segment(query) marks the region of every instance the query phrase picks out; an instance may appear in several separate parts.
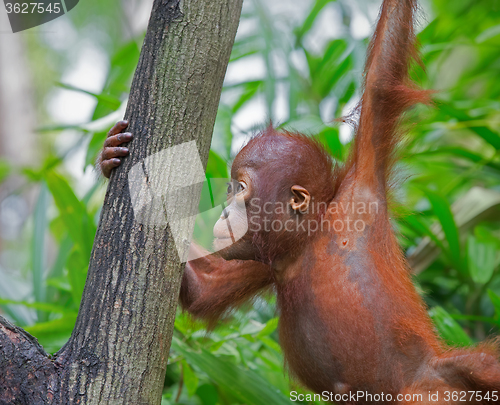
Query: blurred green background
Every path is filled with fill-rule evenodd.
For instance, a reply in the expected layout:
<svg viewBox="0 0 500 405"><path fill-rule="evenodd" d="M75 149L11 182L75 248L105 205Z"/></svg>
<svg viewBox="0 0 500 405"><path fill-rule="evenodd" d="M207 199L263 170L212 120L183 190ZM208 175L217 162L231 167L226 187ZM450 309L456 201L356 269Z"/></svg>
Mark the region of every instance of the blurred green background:
<svg viewBox="0 0 500 405"><path fill-rule="evenodd" d="M91 168L111 124L122 117L150 10L151 1L83 0L68 15L21 34L10 34L5 12L0 11L0 249L0 313L34 334L49 352L56 352L67 340L75 322L105 188ZM499 333L500 321L500 0L428 0L420 5L418 33L425 69L417 66L411 74L422 87L436 90L434 107L420 106L407 113L407 135L394 176L394 227L415 274L414 281L429 306L429 312L442 338L451 345L465 346ZM352 129L332 122L357 104L367 44L381 1L361 0L277 0L271 3L260 0L246 0L221 99L207 172L209 178L227 177L227 166L247 138L270 122L317 136L336 159L342 162L351 147ZM305 391L288 379L278 341L275 301L272 295L258 298L253 305L232 314L211 333L179 311L165 385L163 404L289 404L289 390Z"/></svg>

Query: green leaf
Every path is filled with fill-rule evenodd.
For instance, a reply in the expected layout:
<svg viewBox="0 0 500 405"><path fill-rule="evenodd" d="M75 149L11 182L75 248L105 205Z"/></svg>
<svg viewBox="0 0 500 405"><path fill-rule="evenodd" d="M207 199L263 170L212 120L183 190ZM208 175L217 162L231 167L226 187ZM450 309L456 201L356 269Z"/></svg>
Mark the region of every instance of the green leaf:
<svg viewBox="0 0 500 405"><path fill-rule="evenodd" d="M348 102L349 102L354 95L356 91L356 83L352 80L346 87L344 93L339 99L339 106L342 107Z"/></svg>
<svg viewBox="0 0 500 405"><path fill-rule="evenodd" d="M267 336L264 336L260 337L261 342L270 349L276 352L277 353L281 353L281 348L279 344L274 340L271 338Z"/></svg>
<svg viewBox="0 0 500 405"><path fill-rule="evenodd" d="M491 145L497 150L500 150L500 135L489 128L485 126L469 126L468 129L476 134L482 138ZM443 102L436 102L438 108L445 113L462 122L472 121L477 119L477 117L473 118L468 115L465 111L457 109L450 104Z"/></svg>
<svg viewBox="0 0 500 405"><path fill-rule="evenodd" d="M115 97L108 94L98 94L79 88L75 86L58 82L57 85L65 89L74 91L79 92L90 95L94 97L101 103L107 106L111 111L107 112L115 111L121 106L121 101Z"/></svg>
<svg viewBox="0 0 500 405"><path fill-rule="evenodd" d="M322 59L316 58L307 53L312 82L311 86L315 93L322 99L328 96L333 86L349 71L353 68L353 59L348 51L348 45L346 41L341 39L331 41Z"/></svg>
<svg viewBox="0 0 500 405"><path fill-rule="evenodd" d="M339 132L338 128L327 127L318 134L317 138L332 156L340 161L343 161L343 146L340 141L339 136Z"/></svg>
<svg viewBox="0 0 500 405"><path fill-rule="evenodd" d="M85 166L90 165L94 165L98 154L104 146L104 142L107 137L108 131L104 131L94 132L88 146L85 161Z"/></svg>
<svg viewBox="0 0 500 405"><path fill-rule="evenodd" d="M499 317L500 317L500 296L496 294L493 290L489 289L488 290L488 294L494 306L496 315Z"/></svg>
<svg viewBox="0 0 500 405"><path fill-rule="evenodd" d="M199 381L198 378L192 369L189 365L184 359L182 362L183 380L188 392L189 397L193 396L196 392L198 385Z"/></svg>
<svg viewBox="0 0 500 405"><path fill-rule="evenodd" d="M46 181L67 230L70 236L81 252L84 256L87 264L90 256L96 229L86 210L85 206L80 202L66 180L61 176L50 170L45 176Z"/></svg>
<svg viewBox="0 0 500 405"><path fill-rule="evenodd" d="M59 350L67 341L71 335L76 321L77 315L76 313L72 314L66 314L61 318L43 323L39 323L25 328L26 331L36 337L45 350L50 353L53 353Z"/></svg>
<svg viewBox="0 0 500 405"><path fill-rule="evenodd" d="M46 182L41 182L40 190L34 213L34 226L31 244L31 257L33 281L33 288L35 301L42 302L46 302L46 293L44 276L45 274L45 261L46 257L45 234L48 226L47 223L47 214L48 198L49 194L47 189ZM39 311L37 312L38 320L41 321L46 320L46 314Z"/></svg>
<svg viewBox="0 0 500 405"><path fill-rule="evenodd" d="M480 225L479 225L474 228L474 233L477 239L481 242L491 244L495 246L497 250L500 250L500 239L492 234L492 233L487 227Z"/></svg>
<svg viewBox="0 0 500 405"><path fill-rule="evenodd" d="M500 326L500 322L497 318L499 317L491 317L472 315L454 314L453 313L452 318L458 320L464 320L476 322L490 323L491 324Z"/></svg>
<svg viewBox="0 0 500 405"><path fill-rule="evenodd" d="M442 307L437 306L428 311L430 316L434 322L440 334L447 343L452 345L465 346L472 345L473 342L467 334L461 327Z"/></svg>
<svg viewBox="0 0 500 405"><path fill-rule="evenodd" d="M243 38L239 38L234 44L231 52L230 61L231 62L238 60L247 56L253 55L261 51L265 47L265 43L261 35L250 35Z"/></svg>
<svg viewBox="0 0 500 405"><path fill-rule="evenodd" d="M460 270L463 266L461 259L461 253L459 235L457 227L448 201L442 196L430 190L424 190L425 193L430 202L434 212L438 218L448 243L449 248L452 261L455 267Z"/></svg>
<svg viewBox="0 0 500 405"><path fill-rule="evenodd" d="M279 321L279 320L278 316L274 318L270 319L266 324L264 328L257 334L257 338L261 338L265 336L267 336L273 333L277 329Z"/></svg>
<svg viewBox="0 0 500 405"><path fill-rule="evenodd" d="M500 35L500 25L497 25L490 27L479 34L476 38L476 42L478 43L482 43L496 36Z"/></svg>
<svg viewBox="0 0 500 405"><path fill-rule="evenodd" d="M419 157L426 160L428 156L439 155L449 159L451 157L450 155L456 156L462 159L465 159L475 164L479 164L492 169L496 171L500 171L500 164L493 162L488 159L485 160L485 156L462 147L454 146L450 147L442 147L435 149L424 150L424 151L413 154L413 157Z"/></svg>
<svg viewBox="0 0 500 405"><path fill-rule="evenodd" d="M65 292L71 292L72 290L71 284L69 282L67 277L61 277L55 277L47 279L46 284Z"/></svg>
<svg viewBox="0 0 500 405"><path fill-rule="evenodd" d="M246 323L240 331L240 335L242 336L247 335L256 335L260 333L265 327L266 325L251 319L248 323Z"/></svg>
<svg viewBox="0 0 500 405"><path fill-rule="evenodd" d="M216 389L213 385L209 384L203 384L198 388L196 392L197 396L201 399L203 405L217 405L218 401L218 394Z"/></svg>
<svg viewBox="0 0 500 405"><path fill-rule="evenodd" d="M49 277L54 278L60 277L63 275L63 271L69 256L73 248L74 244L72 240L66 232L59 242L59 249L54 263L49 273Z"/></svg>
<svg viewBox="0 0 500 405"><path fill-rule="evenodd" d="M62 131L70 129L71 130L79 131L85 133L89 132L88 130L81 125L71 124L57 124L53 125L49 125L38 127L36 128L36 132L42 133L47 132Z"/></svg>
<svg viewBox="0 0 500 405"><path fill-rule="evenodd" d="M301 27L295 30L296 40L296 47L301 42L305 34L309 32L313 26L318 16L325 6L336 0L316 0L311 11L309 13L305 19Z"/></svg>
<svg viewBox="0 0 500 405"><path fill-rule="evenodd" d="M7 299L0 298L0 304L22 305L23 306L41 311L59 313L76 314L75 310L70 309L57 305L50 304L38 302L31 302L15 300Z"/></svg>
<svg viewBox="0 0 500 405"><path fill-rule="evenodd" d="M262 87L263 83L262 81L252 81L242 84L243 92L232 108L232 114L236 113L243 105L250 100L256 95L258 90Z"/></svg>
<svg viewBox="0 0 500 405"><path fill-rule="evenodd" d="M74 327L76 320L77 316L76 312L72 314L66 314L61 318L54 320L46 322L40 323L30 326L24 328L27 332L38 338L46 335L50 335L56 333L67 332L71 333Z"/></svg>
<svg viewBox="0 0 500 405"><path fill-rule="evenodd" d="M447 252L447 250L440 240L420 218L416 215L409 215L401 219L405 224L412 229L419 235L424 236L428 236L443 252Z"/></svg>
<svg viewBox="0 0 500 405"><path fill-rule="evenodd" d="M212 150L209 151L209 156L207 164L206 175L207 178L220 178L229 179L228 164L222 157Z"/></svg>
<svg viewBox="0 0 500 405"><path fill-rule="evenodd" d="M26 287L19 278L14 275L7 272L0 266L0 296L10 299L18 300L17 299L26 295ZM16 305L8 305L0 305L0 312L7 315L19 325L26 325L32 323L33 321L32 311L22 306Z"/></svg>
<svg viewBox="0 0 500 405"><path fill-rule="evenodd" d="M260 405L264 404L283 405L289 405L289 399L264 379L252 370L242 368L229 361L224 360L224 356L218 357L203 349L199 352L194 352L178 339L174 337L172 341L172 349L183 355L190 364L199 368L204 372L224 391L236 398L238 402L248 405Z"/></svg>
<svg viewBox="0 0 500 405"><path fill-rule="evenodd" d="M6 160L2 159L0 159L0 183L9 175L10 171L10 166Z"/></svg>
<svg viewBox="0 0 500 405"><path fill-rule="evenodd" d="M214 129L211 147L210 151L219 154L220 157L224 159L229 159L231 154L231 148L233 136L231 128L233 116L232 108L226 105L220 104L218 110Z"/></svg>
<svg viewBox="0 0 500 405"><path fill-rule="evenodd" d="M66 266L68 270L68 278L71 286L71 290L72 296L76 306L78 307L80 303L83 292L85 286L88 268L88 259L82 255L82 252L75 246L70 254L66 263Z"/></svg>
<svg viewBox="0 0 500 405"><path fill-rule="evenodd" d="M116 51L111 59L110 68L102 93L114 99L115 103L110 105L106 100L99 99L93 114L92 120L96 120L109 114L119 108L121 104L120 100L124 95L129 93L131 80L135 71L139 58L139 49L137 43L137 38L133 38Z"/></svg>
<svg viewBox="0 0 500 405"><path fill-rule="evenodd" d="M30 180L34 182L38 182L42 180L43 177L47 172L52 170L62 162L61 158L53 156L48 156L45 160L41 168L37 170L27 167L22 169L22 173Z"/></svg>
<svg viewBox="0 0 500 405"><path fill-rule="evenodd" d="M467 246L468 266L470 275L474 282L481 284L487 283L492 277L494 270L498 263L496 244L479 241L476 237L469 235L467 241Z"/></svg>

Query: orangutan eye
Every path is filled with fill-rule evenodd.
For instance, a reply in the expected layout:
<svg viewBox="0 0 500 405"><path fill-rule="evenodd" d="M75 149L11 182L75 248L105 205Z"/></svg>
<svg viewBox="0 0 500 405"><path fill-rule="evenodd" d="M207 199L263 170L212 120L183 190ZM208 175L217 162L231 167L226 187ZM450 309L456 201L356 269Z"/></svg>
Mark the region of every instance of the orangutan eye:
<svg viewBox="0 0 500 405"><path fill-rule="evenodd" d="M240 193L241 192L245 189L245 185L244 184L240 182L239 184L238 182L236 193Z"/></svg>
<svg viewBox="0 0 500 405"><path fill-rule="evenodd" d="M227 185L227 193L228 195L232 194L232 182L228 182Z"/></svg>

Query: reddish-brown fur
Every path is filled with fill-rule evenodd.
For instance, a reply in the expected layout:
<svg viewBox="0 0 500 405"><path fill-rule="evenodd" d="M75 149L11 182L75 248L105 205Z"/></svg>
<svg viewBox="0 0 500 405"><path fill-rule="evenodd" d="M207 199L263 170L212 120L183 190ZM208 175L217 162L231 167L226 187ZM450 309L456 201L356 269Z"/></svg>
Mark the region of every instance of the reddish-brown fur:
<svg viewBox="0 0 500 405"><path fill-rule="evenodd" d="M364 95L360 107L361 114L353 155L346 166L333 172L329 183L319 183L335 193L330 206L345 207L376 203L379 212L357 213L329 209L325 215L330 223L361 220L367 225L363 232L345 230L319 233L309 240L307 246L286 268L290 278L279 279L274 275L280 313L280 339L290 370L307 386L316 392L329 391L336 393L361 390L372 393L423 394L423 404L428 400L428 392L438 393L444 405L444 391L465 390L500 391L500 370L496 345L492 344L475 349L448 350L438 338L421 299L412 283L408 269L394 235L387 211L387 181L392 161L392 154L398 141L397 128L401 113L416 102L429 102L429 92L417 89L407 76L410 63L418 58L414 47L413 18L415 1L385 0L370 48L365 72L366 78ZM269 129L240 152L236 164L248 164L251 153L257 147L261 165L263 152L274 153L277 143L284 144L295 137L298 146L311 140L300 135L282 134ZM291 165L308 177L298 184L306 184L325 174L316 167L325 166L322 153L318 151L316 159L307 164ZM290 168L278 163L277 167L262 168L263 181L288 175L279 171ZM194 261L187 268L187 274L200 271ZM311 192L321 201L329 196ZM243 278L241 288L245 289L246 282ZM289 161L280 156L278 162ZM273 190L266 190L269 197Z"/></svg>
<svg viewBox="0 0 500 405"><path fill-rule="evenodd" d="M267 287L271 286L274 280L268 266L255 261L246 261L234 260L228 261L216 256L205 256L189 263L182 279L180 295L182 306L187 309L194 316L208 321L210 326L214 326L217 320L219 320L230 307L236 307L244 303ZM199 249L195 245L193 249Z"/></svg>
<svg viewBox="0 0 500 405"><path fill-rule="evenodd" d="M404 110L416 103L429 101L429 92L420 90L409 80L408 72L411 61L418 61L414 45L413 18L416 0L385 0L377 27L369 48L363 97L359 107L360 120L352 156L344 167L334 167L324 151L311 139L302 135L268 129L252 140L237 156L232 168L232 178L237 179L248 170L252 172L252 195L274 202L290 199L290 187L297 184L307 189L316 202L328 203L328 208L313 213L271 214L272 219L284 220L290 216L319 221L330 226L308 234L304 232L249 232L241 242L253 247L255 260L226 260L214 255L191 261L186 266L180 297L182 306L194 315L213 323L229 309L240 304L274 284L280 315L280 341L290 370L302 383L315 392L328 391L336 395L359 391L394 395L391 403L420 404L464 403L445 399L446 392L470 390L500 394L500 368L497 342L466 349L448 349L437 336L422 300L412 283L409 271L392 229L387 208L387 183L398 138L398 122ZM339 403L371 404L384 401L347 399ZM397 401L397 394L409 395L422 394L421 400L410 396ZM500 403L496 401L468 400L466 403ZM365 224L361 230L348 226L352 224ZM429 394L439 394L439 401L429 399Z"/></svg>

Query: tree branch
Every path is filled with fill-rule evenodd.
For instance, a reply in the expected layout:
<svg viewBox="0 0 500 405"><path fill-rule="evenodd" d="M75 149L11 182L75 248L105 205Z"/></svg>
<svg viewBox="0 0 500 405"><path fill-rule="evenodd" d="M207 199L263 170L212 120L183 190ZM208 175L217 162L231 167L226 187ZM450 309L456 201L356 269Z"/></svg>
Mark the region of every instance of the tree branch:
<svg viewBox="0 0 500 405"><path fill-rule="evenodd" d="M172 222L144 221L144 218L161 218L158 205L151 204L139 212L134 212L130 190L129 173L132 168L146 168L145 160L172 146L194 141L199 153L200 166L206 165L222 85L239 19L242 0L155 0L140 59L132 85L126 117L130 121L129 130L136 136L129 146L130 155L112 175L95 239L79 313L71 338L51 361L32 337L3 320L0 329L0 366L0 383L0 403L25 404L158 404L161 398L183 267L174 242ZM153 172L146 170L144 181L146 192L161 193L161 187L168 186L177 174L175 169L159 159ZM194 187L190 192L173 196L177 204L174 218L186 218L197 210L200 188ZM188 220L182 227L188 233L191 225ZM16 388L16 382L25 381L24 388ZM12 370L12 376L3 370Z"/></svg>

